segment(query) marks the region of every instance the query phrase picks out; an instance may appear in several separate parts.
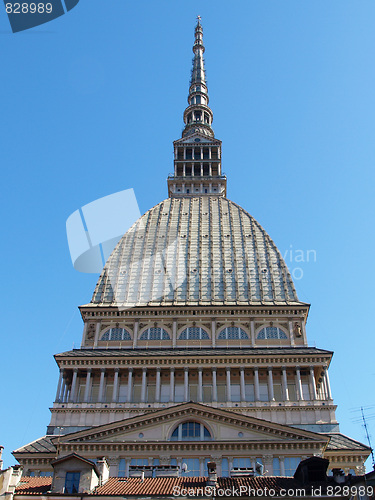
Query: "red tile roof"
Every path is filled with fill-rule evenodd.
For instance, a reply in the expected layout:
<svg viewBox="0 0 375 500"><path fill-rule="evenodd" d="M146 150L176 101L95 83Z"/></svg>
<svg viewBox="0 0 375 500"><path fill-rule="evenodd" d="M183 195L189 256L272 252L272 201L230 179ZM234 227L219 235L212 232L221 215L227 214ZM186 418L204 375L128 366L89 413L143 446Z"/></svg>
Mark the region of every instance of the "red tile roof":
<svg viewBox="0 0 375 500"><path fill-rule="evenodd" d="M52 477L28 477L24 476L26 477L22 477L16 488L16 494L34 495L41 494L45 493L51 489Z"/></svg>

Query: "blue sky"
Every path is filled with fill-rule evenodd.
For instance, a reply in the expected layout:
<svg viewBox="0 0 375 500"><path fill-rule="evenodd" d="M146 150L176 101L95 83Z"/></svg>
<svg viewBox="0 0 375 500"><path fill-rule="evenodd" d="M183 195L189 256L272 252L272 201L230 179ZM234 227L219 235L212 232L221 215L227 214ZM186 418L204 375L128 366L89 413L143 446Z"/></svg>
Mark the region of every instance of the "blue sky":
<svg viewBox="0 0 375 500"><path fill-rule="evenodd" d="M251 0L223 1L147 0L80 0L78 6L61 18L29 31L12 34L4 11L0 8L0 34L2 50L1 148L2 188L2 255L1 416L5 466L15 463L10 451L44 434L59 375L52 354L79 346L83 328L77 306L89 302L98 276L79 273L71 265L64 225L69 215L81 206L103 196L133 187L142 213L167 196L166 177L173 169L172 141L180 137L191 66L193 31L197 13L202 16L206 49L206 69L216 136L223 141L223 168L228 177L228 197L243 206L263 225L283 254L287 250L316 251L316 258L304 263L286 260L291 270L300 266L304 276L295 282L299 298L312 304L307 329L309 344L335 351L329 374L342 432L365 443L364 432L351 409L375 404L372 389L375 374L373 329L374 271L374 249L375 79L375 3L371 0L351 1ZM375 441L375 419L368 422Z"/></svg>

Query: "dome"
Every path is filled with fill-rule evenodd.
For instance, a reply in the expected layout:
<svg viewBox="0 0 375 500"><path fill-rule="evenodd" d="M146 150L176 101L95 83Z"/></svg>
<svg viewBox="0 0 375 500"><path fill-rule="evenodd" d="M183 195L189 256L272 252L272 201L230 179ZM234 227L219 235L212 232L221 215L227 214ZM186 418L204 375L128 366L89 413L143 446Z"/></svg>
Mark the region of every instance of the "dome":
<svg viewBox="0 0 375 500"><path fill-rule="evenodd" d="M218 196L167 198L141 216L120 240L106 263L95 289L91 304L122 307L153 306L172 306L271 305L300 304L288 269L273 241L257 221L241 207L226 198Z"/></svg>

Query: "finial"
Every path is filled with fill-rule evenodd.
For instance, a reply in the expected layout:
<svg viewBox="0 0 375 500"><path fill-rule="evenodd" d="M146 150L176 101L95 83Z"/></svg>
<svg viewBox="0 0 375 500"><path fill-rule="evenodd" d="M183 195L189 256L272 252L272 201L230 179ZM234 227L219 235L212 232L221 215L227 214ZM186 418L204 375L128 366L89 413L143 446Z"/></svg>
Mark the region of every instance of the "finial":
<svg viewBox="0 0 375 500"><path fill-rule="evenodd" d="M200 14L199 16L198 14L197 19L198 24L200 24L201 18Z"/></svg>

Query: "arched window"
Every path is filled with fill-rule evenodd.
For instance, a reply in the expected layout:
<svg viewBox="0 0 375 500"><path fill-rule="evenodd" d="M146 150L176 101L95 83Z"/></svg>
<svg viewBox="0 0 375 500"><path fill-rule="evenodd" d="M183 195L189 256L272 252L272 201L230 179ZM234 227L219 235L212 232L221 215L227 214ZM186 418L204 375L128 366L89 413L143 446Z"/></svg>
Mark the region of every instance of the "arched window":
<svg viewBox="0 0 375 500"><path fill-rule="evenodd" d="M207 331L200 327L187 327L181 332L179 336L179 340L208 340L209 338Z"/></svg>
<svg viewBox="0 0 375 500"><path fill-rule="evenodd" d="M162 328L158 327L152 327L147 329L141 334L140 339L141 340L170 340L170 336L167 331Z"/></svg>
<svg viewBox="0 0 375 500"><path fill-rule="evenodd" d="M242 328L238 327L225 327L219 334L218 339L220 340L225 339L229 340L233 340L248 339L248 335L247 334Z"/></svg>
<svg viewBox="0 0 375 500"><path fill-rule="evenodd" d="M280 339L284 340L288 338L286 334L283 330L278 327L265 327L259 331L257 337L258 340L276 339Z"/></svg>
<svg viewBox="0 0 375 500"><path fill-rule="evenodd" d="M211 435L208 429L201 423L192 421L190 421L179 424L173 432L170 439L173 441L204 441L212 439Z"/></svg>
<svg viewBox="0 0 375 500"><path fill-rule="evenodd" d="M100 340L103 341L116 341L127 340L131 340L131 336L130 334L127 330L123 328L115 327L116 328L111 328L106 331L102 336Z"/></svg>

